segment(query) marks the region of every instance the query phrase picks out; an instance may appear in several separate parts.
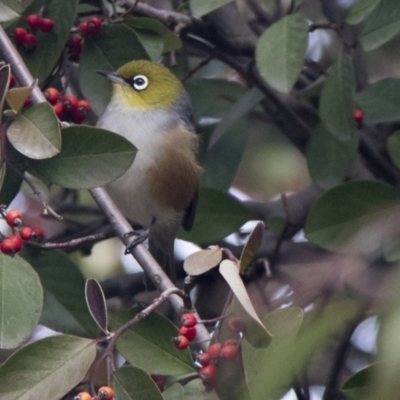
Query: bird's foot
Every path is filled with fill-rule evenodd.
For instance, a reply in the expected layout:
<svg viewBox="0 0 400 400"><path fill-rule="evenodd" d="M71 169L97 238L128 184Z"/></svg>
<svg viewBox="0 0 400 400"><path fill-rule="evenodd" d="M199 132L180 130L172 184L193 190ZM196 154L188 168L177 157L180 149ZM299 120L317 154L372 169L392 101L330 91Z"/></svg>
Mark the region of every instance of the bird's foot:
<svg viewBox="0 0 400 400"><path fill-rule="evenodd" d="M148 234L149 234L148 230L138 230L127 233L123 236L128 237L132 239L132 240L127 246L124 253L126 254L130 254L132 252L133 248L142 243L148 238Z"/></svg>

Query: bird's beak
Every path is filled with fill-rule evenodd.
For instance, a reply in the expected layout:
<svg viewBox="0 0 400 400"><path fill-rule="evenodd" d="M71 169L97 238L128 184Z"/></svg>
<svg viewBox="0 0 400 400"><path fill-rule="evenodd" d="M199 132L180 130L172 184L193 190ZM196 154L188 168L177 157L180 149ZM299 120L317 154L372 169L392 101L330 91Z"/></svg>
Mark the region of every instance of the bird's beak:
<svg viewBox="0 0 400 400"><path fill-rule="evenodd" d="M122 85L126 83L124 79L116 72L109 71L97 70L96 72L105 77L114 83Z"/></svg>

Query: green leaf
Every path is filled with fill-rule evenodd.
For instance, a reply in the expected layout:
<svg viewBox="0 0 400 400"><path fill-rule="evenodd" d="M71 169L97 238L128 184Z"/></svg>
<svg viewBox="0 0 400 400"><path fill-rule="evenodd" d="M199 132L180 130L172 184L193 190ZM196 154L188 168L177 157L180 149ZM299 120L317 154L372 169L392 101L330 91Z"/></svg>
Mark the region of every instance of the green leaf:
<svg viewBox="0 0 400 400"><path fill-rule="evenodd" d="M1 23L10 21L19 17L19 15L21 12L21 4L19 1L15 0L2 0L0 3L0 21Z"/></svg>
<svg viewBox="0 0 400 400"><path fill-rule="evenodd" d="M10 64L5 64L7 65L3 65L0 69L0 124L2 120L2 119L4 104L7 92L9 88L9 85L11 73ZM0 16L1 14L1 9L0 11Z"/></svg>
<svg viewBox="0 0 400 400"><path fill-rule="evenodd" d="M104 26L99 34L86 38L84 42L79 68L79 81L82 92L85 98L89 101L94 112L99 116L109 102L111 95L111 82L95 72L98 70L114 71L126 63L136 59L149 59L149 56L134 30L125 25L117 25L113 24Z"/></svg>
<svg viewBox="0 0 400 400"><path fill-rule="evenodd" d="M347 55L340 54L334 65L329 69L327 77L322 89L321 94L319 108L320 106L320 117L322 121L332 134L340 140L348 140L353 139L356 133L356 126L353 117L353 97L355 85L351 61Z"/></svg>
<svg viewBox="0 0 400 400"><path fill-rule="evenodd" d="M232 1L233 0L189 0L189 4L192 15L199 18L219 8Z"/></svg>
<svg viewBox="0 0 400 400"><path fill-rule="evenodd" d="M265 226L263 222L258 222L250 234L245 245L244 246L240 257L239 274L243 274L245 270L249 265L252 260L258 251L261 245L265 229Z"/></svg>
<svg viewBox="0 0 400 400"><path fill-rule="evenodd" d="M35 35L38 40L38 47L33 51L27 51L21 46L17 47L24 61L34 78L38 78L41 85L52 71L59 60L64 48L70 34L70 30L74 23L76 16L76 12L78 0L52 0L47 2L44 8L43 17L50 18L54 21L54 28L52 32L46 33L36 30ZM43 7L43 0L36 0L26 8L21 18L20 25L24 25L26 17L30 14L39 12Z"/></svg>
<svg viewBox="0 0 400 400"><path fill-rule="evenodd" d="M191 98L195 115L195 120L205 117L222 117L226 111L228 111L236 101L237 101L243 96L245 92L243 88L237 84L221 79L196 79L186 84L186 88Z"/></svg>
<svg viewBox="0 0 400 400"><path fill-rule="evenodd" d="M400 119L400 79L387 78L379 81L368 86L363 90L359 92L355 95L355 101L364 112L366 121L374 123L383 122L393 122Z"/></svg>
<svg viewBox="0 0 400 400"><path fill-rule="evenodd" d="M114 376L112 386L115 391L116 398L119 400L132 400L136 399L157 400L164 400L157 386L147 373L142 369L131 366L124 366L117 371Z"/></svg>
<svg viewBox="0 0 400 400"><path fill-rule="evenodd" d="M61 135L58 121L50 104L46 102L34 105L26 110L21 114L12 122L7 131L7 136L14 148L27 157L33 159L46 159L54 156L60 152L61 146Z"/></svg>
<svg viewBox="0 0 400 400"><path fill-rule="evenodd" d="M208 249L204 249L193 253L186 258L183 266L185 271L188 275L195 276L200 275L215 267L220 263L223 258L223 254L222 249L218 248L210 248Z"/></svg>
<svg viewBox="0 0 400 400"><path fill-rule="evenodd" d="M62 135L63 145L62 152L53 158L44 160L36 161L32 160L29 165L30 170L52 183L68 188L75 189L90 188L102 186L113 181L123 174L133 162L136 151L133 145L126 139L116 134L103 129L95 128L87 126L71 126L62 130Z"/></svg>
<svg viewBox="0 0 400 400"><path fill-rule="evenodd" d="M22 183L22 176L16 173L11 167L4 163L0 169L0 204L4 204L9 205L15 197L19 191Z"/></svg>
<svg viewBox="0 0 400 400"><path fill-rule="evenodd" d="M307 158L308 169L313 180L320 188L327 189L340 183L343 181L352 165L358 149L358 139L356 135L352 136L348 141L340 140L330 133L321 122L313 132L311 140L308 147Z"/></svg>
<svg viewBox="0 0 400 400"><path fill-rule="evenodd" d="M303 318L301 309L295 308L283 309L267 315L263 319L274 334L270 347L254 351L244 340L242 344L242 351L247 382L251 395L251 400L279 399L292 387L294 379L305 370L312 356L320 351L348 326L349 319L354 318L358 312L357 303L349 300L340 300L342 301L331 302L324 310L309 323L302 327L301 331L297 334Z"/></svg>
<svg viewBox="0 0 400 400"><path fill-rule="evenodd" d="M106 301L104 293L100 284L97 280L93 278L86 279L85 290L85 294L86 302L92 317L98 326L105 334L109 334L108 327L108 315Z"/></svg>
<svg viewBox="0 0 400 400"><path fill-rule="evenodd" d="M143 37L141 34L151 33L156 34L161 38L162 42L162 53L169 52L176 50L182 47L182 42L178 35L169 30L166 26L156 19L144 17L128 17L124 19L124 23L135 30L147 51L149 52L143 41Z"/></svg>
<svg viewBox="0 0 400 400"><path fill-rule="evenodd" d="M212 148L223 136L238 120L244 116L256 106L257 106L264 97L264 95L257 87L253 87L244 94L230 109L223 117L216 127L213 131L210 139L208 147Z"/></svg>
<svg viewBox="0 0 400 400"><path fill-rule="evenodd" d="M95 337L98 333L98 329L89 312L86 303L84 294L85 280L81 272L76 264L72 262L70 258L61 251L42 251L37 249L25 248L20 255L34 267L40 278L44 291L44 303L40 323L56 331L64 333Z"/></svg>
<svg viewBox="0 0 400 400"><path fill-rule="evenodd" d="M400 168L400 130L396 131L389 137L387 145L388 147L388 151L391 158L398 168Z"/></svg>
<svg viewBox="0 0 400 400"><path fill-rule="evenodd" d="M376 373L379 369L380 364L372 364L352 375L343 385L340 392L344 395L346 400L356 400L367 399L368 395L371 391L371 382L372 378Z"/></svg>
<svg viewBox="0 0 400 400"><path fill-rule="evenodd" d="M181 229L179 233L179 238L201 244L209 244L221 240L230 234L238 230L243 224L252 219L255 219L255 216L237 200L225 193L214 189L206 188L201 188L199 196L199 203L197 209L193 228L190 232L186 232Z"/></svg>
<svg viewBox="0 0 400 400"><path fill-rule="evenodd" d="M5 400L16 400L29 399L52 400L61 398L65 395L81 381L83 380L96 355L96 343L91 340L70 336L62 335L42 339L27 346L12 355L0 368L0 399Z"/></svg>
<svg viewBox="0 0 400 400"><path fill-rule="evenodd" d="M28 87L24 86L22 87L10 88L6 94L6 99L8 104L11 108L11 110L7 110L7 112L11 111L15 113L16 114L20 113L20 112L24 106L25 100L29 97L31 93L33 88L30 86Z"/></svg>
<svg viewBox="0 0 400 400"><path fill-rule="evenodd" d="M346 22L349 24L357 24L361 22L377 7L381 0L358 0L351 8L346 18Z"/></svg>
<svg viewBox="0 0 400 400"><path fill-rule="evenodd" d="M124 358L133 366L143 369L149 374L170 375L177 375L190 373L195 371L192 358L189 349L183 350L179 350L171 343L171 337L177 336L177 328L168 320L159 314L154 312L146 318L128 329L117 341L117 349ZM131 319L137 314L138 309L131 311L125 311L117 313L111 316L111 324L113 331Z"/></svg>
<svg viewBox="0 0 400 400"><path fill-rule="evenodd" d="M222 400L217 395L214 390L206 391L204 386L200 379L192 380L183 386L183 392L184 390L183 399L186 400ZM180 399L178 397L176 400ZM245 399L240 399L243 400Z"/></svg>
<svg viewBox="0 0 400 400"><path fill-rule="evenodd" d="M204 168L204 173L202 177L202 185L207 187L225 191L229 189L233 181L245 150L248 138L248 124L242 120L237 122L227 130L217 143L211 148L204 152L200 157L200 161ZM213 125L207 127L200 132L202 139L202 144L207 147L207 138L214 130Z"/></svg>
<svg viewBox="0 0 400 400"><path fill-rule="evenodd" d="M296 13L287 16L274 23L261 36L256 46L256 62L257 68L261 75L268 84L280 92L289 93L298 78L304 63L307 48L308 30L308 26L306 18L301 13Z"/></svg>
<svg viewBox="0 0 400 400"><path fill-rule="evenodd" d="M242 309L246 314L241 313L241 318L246 326L246 330L243 332L244 336L249 342L253 346L258 348L265 347L270 343L272 335L265 327L259 318L248 295L247 291L239 274L238 266L232 260L223 260L220 264L219 271L231 289Z"/></svg>
<svg viewBox="0 0 400 400"><path fill-rule="evenodd" d="M182 385L178 383L175 383L163 391L163 396L164 400L189 400L185 397L184 399L184 389Z"/></svg>
<svg viewBox="0 0 400 400"><path fill-rule="evenodd" d="M343 184L328 191L320 197L309 213L305 227L305 233L308 240L317 245L332 251L357 252L372 252L380 246L382 241L393 229L390 223L397 214L400 201L400 190L385 183L369 181L357 181Z"/></svg>
<svg viewBox="0 0 400 400"><path fill-rule="evenodd" d="M36 273L28 263L18 256L10 257L0 253L0 348L7 349L15 348L28 338L38 323L43 303L43 293L39 278Z"/></svg>
<svg viewBox="0 0 400 400"><path fill-rule="evenodd" d="M370 51L382 45L394 37L400 31L400 2L389 0L381 0L372 12L364 21L360 37L361 43L365 51Z"/></svg>

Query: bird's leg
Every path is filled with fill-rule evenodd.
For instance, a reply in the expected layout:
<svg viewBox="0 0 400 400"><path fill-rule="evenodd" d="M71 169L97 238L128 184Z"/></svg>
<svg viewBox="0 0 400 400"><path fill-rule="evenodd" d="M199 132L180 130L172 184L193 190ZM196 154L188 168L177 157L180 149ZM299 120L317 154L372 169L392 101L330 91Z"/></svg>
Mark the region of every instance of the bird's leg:
<svg viewBox="0 0 400 400"><path fill-rule="evenodd" d="M130 254L134 247L142 243L148 238L149 232L148 230L144 229L140 229L138 230L132 231L124 235L127 237L132 238L132 240L127 246L125 252L125 254Z"/></svg>

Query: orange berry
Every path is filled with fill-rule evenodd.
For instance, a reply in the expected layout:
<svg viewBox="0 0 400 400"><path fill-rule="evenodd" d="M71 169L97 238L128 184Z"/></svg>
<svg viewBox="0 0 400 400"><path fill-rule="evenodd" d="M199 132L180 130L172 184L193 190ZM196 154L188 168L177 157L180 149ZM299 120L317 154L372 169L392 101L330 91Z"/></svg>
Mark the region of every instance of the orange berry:
<svg viewBox="0 0 400 400"><path fill-rule="evenodd" d="M9 255L13 255L22 249L22 240L19 236L15 235L11 235L2 241L0 245L0 251L4 254Z"/></svg>
<svg viewBox="0 0 400 400"><path fill-rule="evenodd" d="M81 392L79 393L75 396L74 396L73 400L90 400L92 399L92 395L91 397L90 393L86 392Z"/></svg>
<svg viewBox="0 0 400 400"><path fill-rule="evenodd" d="M11 210L9 211L8 211L5 218L8 225L12 227L16 227L21 225L22 223L22 215L20 211L16 210Z"/></svg>
<svg viewBox="0 0 400 400"><path fill-rule="evenodd" d="M200 378L205 386L211 386L215 383L217 376L217 369L215 365L211 364L208 365L203 367L199 370L199 374Z"/></svg>
<svg viewBox="0 0 400 400"><path fill-rule="evenodd" d="M220 358L226 361L230 361L234 359L238 354L238 346L230 344L229 344L222 346L220 353Z"/></svg>
<svg viewBox="0 0 400 400"><path fill-rule="evenodd" d="M43 92L46 99L51 105L55 105L60 98L60 93L57 89L53 87L49 87Z"/></svg>
<svg viewBox="0 0 400 400"><path fill-rule="evenodd" d="M97 391L98 400L112 400L114 397L114 391L111 387L107 386L102 386L104 387L99 388L98 393Z"/></svg>
<svg viewBox="0 0 400 400"><path fill-rule="evenodd" d="M176 336L178 337L173 337L172 340L173 343L177 349L182 350L186 349L189 345L189 341L187 337L183 336Z"/></svg>
<svg viewBox="0 0 400 400"><path fill-rule="evenodd" d="M242 332L246 329L245 328L243 321L242 322L239 318L233 317L231 317L227 322L227 326L230 331L235 333Z"/></svg>
<svg viewBox="0 0 400 400"><path fill-rule="evenodd" d="M200 365L205 366L209 364L211 359L208 353L200 353L196 358L196 360Z"/></svg>
<svg viewBox="0 0 400 400"><path fill-rule="evenodd" d="M215 343L211 345L210 345L207 352L211 359L218 359L220 355L220 352L222 347L221 343Z"/></svg>
<svg viewBox="0 0 400 400"><path fill-rule="evenodd" d="M64 96L62 102L64 109L64 111L71 113L72 113L77 109L79 101L78 100L76 96L70 95Z"/></svg>

